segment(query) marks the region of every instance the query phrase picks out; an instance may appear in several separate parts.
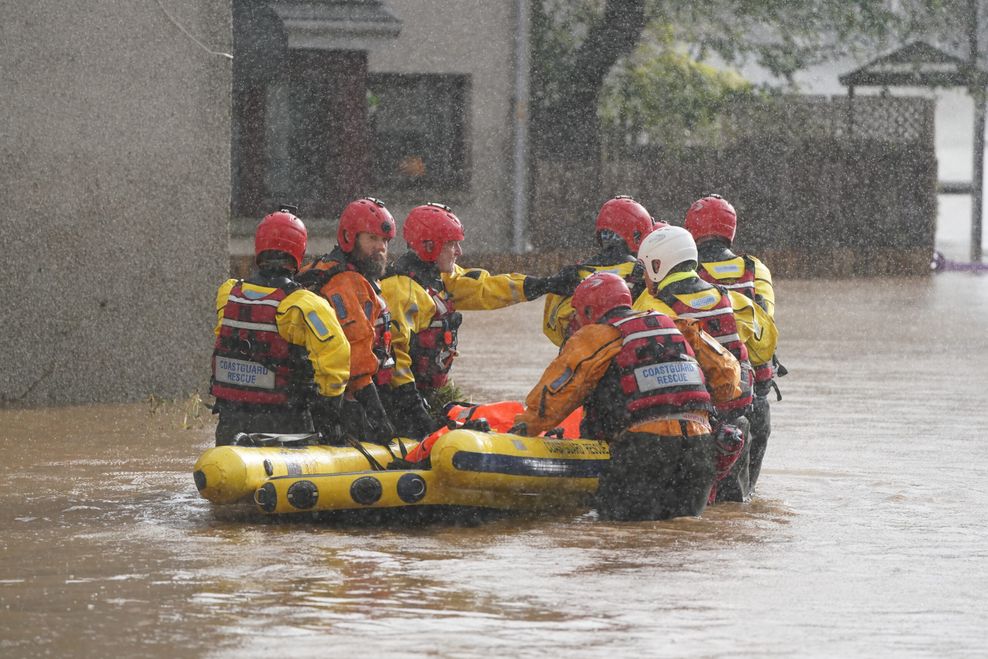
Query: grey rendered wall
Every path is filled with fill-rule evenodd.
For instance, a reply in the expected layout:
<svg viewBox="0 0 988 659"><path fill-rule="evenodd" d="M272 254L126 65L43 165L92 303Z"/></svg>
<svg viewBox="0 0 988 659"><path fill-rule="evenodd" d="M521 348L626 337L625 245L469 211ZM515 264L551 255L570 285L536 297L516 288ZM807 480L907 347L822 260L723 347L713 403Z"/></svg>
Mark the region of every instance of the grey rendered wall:
<svg viewBox="0 0 988 659"><path fill-rule="evenodd" d="M400 224L411 207L430 201L439 201L449 204L463 222L467 233L464 249L470 253L510 250L512 242L511 233L512 183L511 179L513 126L515 3L503 1L467 0L451 3L441 0L388 0L387 5L402 22L400 37L387 45L376 47L369 52L369 69L374 72L470 74L471 80L467 137L470 146L469 161L470 173L467 189L453 191L441 190L390 194L384 199Z"/></svg>
<svg viewBox="0 0 988 659"><path fill-rule="evenodd" d="M230 176L230 60L203 51L170 20L164 10L211 50L230 52L229 0L149 0L145 2L34 0L2 3L0 23L0 275L4 293L1 315L5 338L0 353L0 403L29 405L142 399L149 395L178 396L201 388L207 375L215 290L227 271Z"/></svg>

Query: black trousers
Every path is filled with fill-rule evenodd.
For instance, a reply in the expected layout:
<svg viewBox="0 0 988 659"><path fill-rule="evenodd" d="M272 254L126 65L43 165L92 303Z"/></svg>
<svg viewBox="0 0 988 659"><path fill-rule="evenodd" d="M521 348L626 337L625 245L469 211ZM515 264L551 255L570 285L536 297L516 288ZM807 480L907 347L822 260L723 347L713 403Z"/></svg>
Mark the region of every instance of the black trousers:
<svg viewBox="0 0 988 659"><path fill-rule="evenodd" d="M218 401L214 409L218 410L219 419L215 434L216 446L220 446L233 444L237 433L260 433L283 434L310 433L314 430L310 411L303 407L294 407L251 405L236 405Z"/></svg>
<svg viewBox="0 0 988 659"><path fill-rule="evenodd" d="M647 433L624 432L610 443L610 459L600 479L595 506L601 518L609 520L661 520L684 516L699 516L705 508L714 477L714 449L712 437L708 435L691 437L679 436L660 436Z"/></svg>
<svg viewBox="0 0 988 659"><path fill-rule="evenodd" d="M439 423L433 418L427 406L426 395L417 390L414 383L409 383L397 388L385 386L380 387L378 391L381 402L393 425L397 435L417 440L423 439L439 427Z"/></svg>
<svg viewBox="0 0 988 659"><path fill-rule="evenodd" d="M753 490L758 479L771 431L771 423L770 406L768 396L755 396L753 411L749 414L751 442L749 473L750 488Z"/></svg>

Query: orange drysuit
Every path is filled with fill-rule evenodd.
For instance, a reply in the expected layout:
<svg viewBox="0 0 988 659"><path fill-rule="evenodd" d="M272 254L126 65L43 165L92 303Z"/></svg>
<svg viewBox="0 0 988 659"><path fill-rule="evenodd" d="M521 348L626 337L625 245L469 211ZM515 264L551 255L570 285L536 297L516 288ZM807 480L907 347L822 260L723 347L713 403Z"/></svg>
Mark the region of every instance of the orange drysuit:
<svg viewBox="0 0 988 659"><path fill-rule="evenodd" d="M590 396L622 348L621 332L608 324L597 323L582 327L565 343L559 354L547 368L539 382L526 397L526 410L516 417L516 424L525 423L525 434L533 436L555 427ZM740 367L738 361L714 339L701 330L698 322L690 319L674 319L676 326L692 348L706 379L713 404L729 401L740 394ZM624 430L666 436L699 436L711 433L708 412L701 410L692 411L639 422ZM624 405L625 401L615 400L614 405Z"/></svg>
<svg viewBox="0 0 988 659"><path fill-rule="evenodd" d="M346 392L354 392L363 389L385 370L393 368L394 361L390 346L390 326L387 306L376 283L370 281L357 271L347 266L345 255L338 249L327 256L305 265L300 269L300 280L304 282L315 281L321 283L316 292L330 303L350 344L350 377ZM314 270L323 271L322 279L317 279Z"/></svg>

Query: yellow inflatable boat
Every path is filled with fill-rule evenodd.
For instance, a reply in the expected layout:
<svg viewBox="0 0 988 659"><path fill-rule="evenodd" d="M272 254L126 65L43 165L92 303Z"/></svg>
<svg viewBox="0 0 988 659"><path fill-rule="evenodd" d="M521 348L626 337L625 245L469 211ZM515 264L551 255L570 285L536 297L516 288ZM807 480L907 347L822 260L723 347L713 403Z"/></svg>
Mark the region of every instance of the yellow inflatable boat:
<svg viewBox="0 0 988 659"><path fill-rule="evenodd" d="M275 514L429 506L485 508L501 510L534 511L586 507L597 486L597 477L609 458L607 443L589 440L533 437L461 429L448 432L437 440L431 449L431 467L427 469L395 469L373 470L367 458L354 448L316 446L303 448L220 447L207 450L196 464L194 472L196 484L203 496L216 504L234 503L252 495L261 512ZM388 465L393 459L385 447L363 444L378 464Z"/></svg>
<svg viewBox="0 0 988 659"><path fill-rule="evenodd" d="M366 471L372 467L367 455L352 447L316 445L295 447L308 437L301 435L264 435L272 446L225 446L210 448L203 453L193 467L193 477L200 495L214 504L231 504L252 499L254 492L270 477ZM364 451L380 464L386 465L394 459L386 447L368 443L362 445ZM416 443L405 439L408 448ZM394 442L394 450L397 454L400 450Z"/></svg>

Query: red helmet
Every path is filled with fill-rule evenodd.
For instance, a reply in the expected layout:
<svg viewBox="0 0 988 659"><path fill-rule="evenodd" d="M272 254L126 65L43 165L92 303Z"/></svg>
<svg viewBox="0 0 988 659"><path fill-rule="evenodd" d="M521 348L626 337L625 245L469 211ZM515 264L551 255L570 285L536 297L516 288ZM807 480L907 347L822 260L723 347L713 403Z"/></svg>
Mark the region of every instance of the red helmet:
<svg viewBox="0 0 988 659"><path fill-rule="evenodd" d="M444 244L449 241L459 241L465 239L462 224L449 207L438 203L429 203L424 205L413 208L405 220L403 227L403 237L407 244L424 262L435 262Z"/></svg>
<svg viewBox="0 0 988 659"><path fill-rule="evenodd" d="M294 215L286 211L278 211L265 216L258 226L255 233L255 257L263 252L273 250L287 253L295 259L296 267L300 266L305 253L307 242L307 231L301 220Z"/></svg>
<svg viewBox="0 0 988 659"><path fill-rule="evenodd" d="M633 301L629 288L623 278L613 273L603 272L597 272L585 279L576 287L570 303L576 312L570 326L575 330L585 325L594 323L611 310L620 307L632 307Z"/></svg>
<svg viewBox="0 0 988 659"><path fill-rule="evenodd" d="M396 224L392 216L381 201L372 197L365 197L349 203L341 214L337 236L338 243L343 252L350 253L356 244L357 235L362 232L372 233L388 240L392 239L396 234Z"/></svg>
<svg viewBox="0 0 988 659"><path fill-rule="evenodd" d="M635 254L643 238L655 227L656 223L645 208L629 196L621 195L613 198L603 204L596 218L596 231L598 235L602 231L608 230L616 234L624 240L631 254Z"/></svg>
<svg viewBox="0 0 988 659"><path fill-rule="evenodd" d="M695 241L699 242L705 238L712 237L722 237L732 243L736 232L737 218L736 212L733 206L719 195L711 194L696 201L691 205L686 215L684 226L692 235Z"/></svg>

